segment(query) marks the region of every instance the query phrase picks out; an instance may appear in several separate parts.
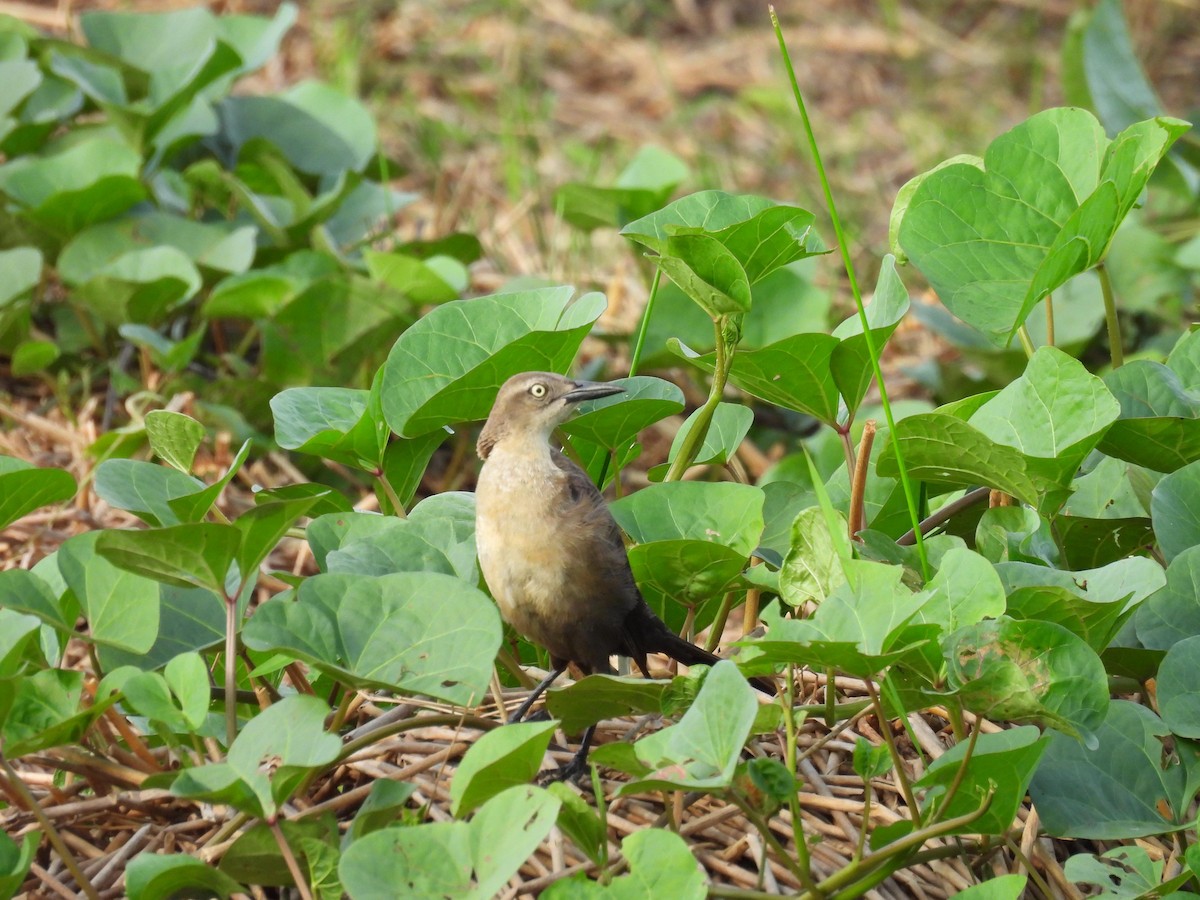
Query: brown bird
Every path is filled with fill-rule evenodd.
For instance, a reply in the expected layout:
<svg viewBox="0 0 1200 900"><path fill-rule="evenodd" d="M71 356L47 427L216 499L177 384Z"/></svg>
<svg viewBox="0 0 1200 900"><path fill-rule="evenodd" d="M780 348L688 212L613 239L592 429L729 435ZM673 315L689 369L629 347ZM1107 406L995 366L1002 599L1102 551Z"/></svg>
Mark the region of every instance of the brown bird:
<svg viewBox="0 0 1200 900"><path fill-rule="evenodd" d="M483 462L476 489L476 539L482 572L504 618L521 634L549 650L552 670L509 720L519 722L537 698L572 662L584 673L612 673L611 655L630 656L648 678L647 653L662 652L687 665L715 664L719 658L676 635L651 611L636 586L621 533L602 496L585 471L549 444L553 430L570 416L578 402L620 393L623 389L613 385L572 380L554 373L532 372L514 375L501 388L476 447ZM579 752L563 775L567 778L583 771L594 725L585 731ZM774 684L764 679L752 679L757 689L775 694Z"/></svg>

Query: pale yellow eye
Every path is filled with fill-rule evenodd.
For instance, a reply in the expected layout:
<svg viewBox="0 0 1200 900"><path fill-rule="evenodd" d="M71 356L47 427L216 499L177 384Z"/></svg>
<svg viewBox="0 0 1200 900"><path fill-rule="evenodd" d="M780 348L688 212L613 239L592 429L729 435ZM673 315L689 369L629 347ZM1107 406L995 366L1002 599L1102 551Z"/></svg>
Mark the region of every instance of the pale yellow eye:
<svg viewBox="0 0 1200 900"><path fill-rule="evenodd" d="M536 383L529 388L530 395L537 399L541 399L545 397L547 393L547 386L541 383Z"/></svg>

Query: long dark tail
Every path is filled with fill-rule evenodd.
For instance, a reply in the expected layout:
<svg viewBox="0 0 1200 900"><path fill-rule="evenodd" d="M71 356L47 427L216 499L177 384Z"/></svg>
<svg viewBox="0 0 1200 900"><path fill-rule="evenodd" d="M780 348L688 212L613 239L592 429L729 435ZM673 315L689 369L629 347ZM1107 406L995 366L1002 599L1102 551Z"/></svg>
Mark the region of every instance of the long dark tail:
<svg viewBox="0 0 1200 900"><path fill-rule="evenodd" d="M661 652L686 665L715 665L721 658L678 636L647 607L642 606L631 613L626 626L635 626L630 629L637 638L643 652ZM750 684L760 691L773 696L778 694L777 686L770 680L763 678L749 678ZM635 624L629 620L636 617L640 620ZM643 660L637 660L644 670Z"/></svg>

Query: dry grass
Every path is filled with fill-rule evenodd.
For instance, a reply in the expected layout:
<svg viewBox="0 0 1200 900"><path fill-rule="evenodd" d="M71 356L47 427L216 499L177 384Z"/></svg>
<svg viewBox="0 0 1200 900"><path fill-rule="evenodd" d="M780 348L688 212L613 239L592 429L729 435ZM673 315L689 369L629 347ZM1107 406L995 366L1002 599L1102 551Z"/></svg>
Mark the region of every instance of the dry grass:
<svg viewBox="0 0 1200 900"><path fill-rule="evenodd" d="M553 216L553 190L564 181L610 179L641 143L659 143L689 161L696 175L687 187L759 192L819 210L823 204L788 101L764 4L727 0L592 0L354 2L321 0L307 5L283 57L254 79L258 87L278 88L315 72L362 90L381 122L384 146L405 170L400 185L425 195L403 227L432 234L455 229L479 234L489 257L472 275L482 291L520 274L606 288L620 323L634 322L644 291L625 246L609 235L581 239ZM862 271L872 272L886 247L887 217L896 188L918 171L955 152L976 152L994 135L1038 108L1058 103L1057 52L1073 4L1067 0L903 3L823 0L805 4L777 3ZM21 762L21 775L103 896L122 896L125 863L137 852L185 851L215 863L232 841L234 814L140 787L148 775L172 764L164 752L145 748L114 713L94 729L89 752L55 750ZM68 469L84 487L69 507L32 514L0 535L0 567L29 566L76 532L130 523L89 491L90 446L99 435L97 399L66 415L53 398L36 392L0 404L0 453ZM479 732L438 724L385 738L325 776L289 813L302 819L328 811L345 823L377 777L408 781L434 820L448 818L447 793L456 765ZM715 884L791 892L799 885L777 861L763 866L763 847L738 811L710 798L676 798L668 811L656 797L611 800L608 833L614 855L620 838L638 828L672 822L688 839ZM901 724L859 717L833 736L816 718L803 726L803 828L816 839L813 862L823 875L838 869L853 854L865 798L848 762L855 735L878 744L882 727L906 740ZM985 875L1032 868L1052 897L1078 897L1061 873L1066 846L1037 838L1037 815L1025 808L1007 839L986 856L933 858L897 874L869 897L948 897ZM1197 6L1192 0L1130 0L1126 3L1140 48L1169 109L1180 113L1194 100ZM525 896L587 865L556 832L511 882L505 896ZM184 2L0 2L0 10L48 28L65 28L74 12L90 7L160 9ZM59 857L43 851L26 887L30 897L77 895ZM14 838L40 826L11 785L0 778L0 825ZM270 457L244 470L241 488L299 479L283 457ZM928 712L910 719L926 755L936 757L949 742L944 721ZM876 781L872 820L880 825L906 817L890 777ZM364 697L351 722L361 730L390 712L388 698ZM599 740L623 740L656 722L603 722ZM275 568L304 572L312 562L293 546L269 562ZM805 703L824 702L824 678L804 675ZM838 701L862 697L862 684L844 678L835 684ZM275 4L230 1L223 9L266 12ZM753 742L751 753L780 754L777 737ZM787 814L775 818L776 838L791 848ZM843 279L830 259L821 278L837 290ZM910 352L931 353L924 335L910 334ZM1172 848L1150 841L1142 845L1164 859ZM920 757L909 747L910 775L920 774ZM466 712L409 708L409 716ZM501 722L495 706L469 711ZM225 460L219 447L208 462L216 470ZM236 484L225 503L244 503Z"/></svg>

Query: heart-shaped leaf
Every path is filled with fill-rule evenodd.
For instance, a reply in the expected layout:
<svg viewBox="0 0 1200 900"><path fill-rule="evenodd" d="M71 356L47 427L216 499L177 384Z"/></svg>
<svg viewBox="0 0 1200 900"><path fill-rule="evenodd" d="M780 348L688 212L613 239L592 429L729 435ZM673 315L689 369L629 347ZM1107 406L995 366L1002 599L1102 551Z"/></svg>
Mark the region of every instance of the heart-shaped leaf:
<svg viewBox="0 0 1200 900"><path fill-rule="evenodd" d="M341 573L319 574L305 580L292 598L277 597L260 606L242 632L245 644L255 650L289 652L346 683L422 694L461 704L477 702L486 689L501 636L500 620L493 603L476 588L453 576L430 572L388 574L377 578Z"/></svg>
<svg viewBox="0 0 1200 900"><path fill-rule="evenodd" d="M393 347L384 366L381 387L384 417L393 432L410 438L450 424L485 418L500 384L509 376L527 370L565 371L583 339L606 305L602 294L588 294L571 303L573 291L567 286L456 301L437 307L404 332Z"/></svg>
<svg viewBox="0 0 1200 900"><path fill-rule="evenodd" d="M1159 160L1188 126L1179 120L1162 117L1133 124L1110 142L1091 113L1075 107L1040 112L992 142L981 165L967 163L948 164L922 176L900 223L899 242L912 262L924 273L951 312L986 335L997 347L1006 345L1037 303L1072 277L1101 261L1117 228L1142 191Z"/></svg>

